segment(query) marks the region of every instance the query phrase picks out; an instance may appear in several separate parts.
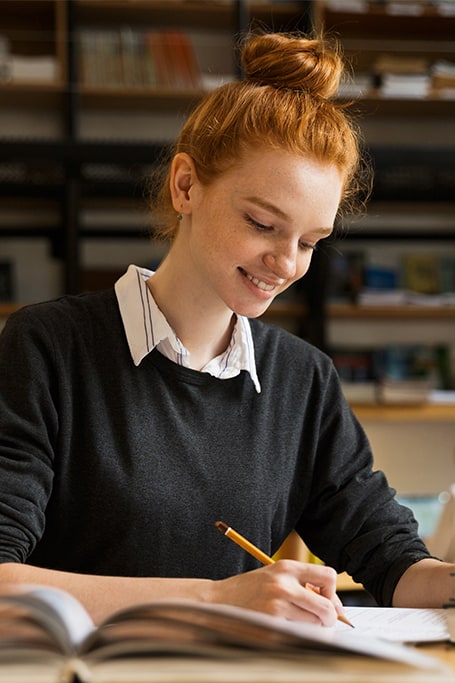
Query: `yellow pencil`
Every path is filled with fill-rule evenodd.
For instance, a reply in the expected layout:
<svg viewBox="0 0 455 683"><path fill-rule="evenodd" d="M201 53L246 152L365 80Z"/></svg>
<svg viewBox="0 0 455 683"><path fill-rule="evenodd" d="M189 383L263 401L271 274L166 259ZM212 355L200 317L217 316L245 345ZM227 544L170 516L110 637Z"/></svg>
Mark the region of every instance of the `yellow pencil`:
<svg viewBox="0 0 455 683"><path fill-rule="evenodd" d="M244 537L222 521L218 521L214 524L218 530L251 555L261 562L262 564L267 565L274 564L274 560L269 556L258 548ZM343 615L338 615L338 620L353 628L354 628L353 624ZM305 587L311 590L308 586Z"/></svg>

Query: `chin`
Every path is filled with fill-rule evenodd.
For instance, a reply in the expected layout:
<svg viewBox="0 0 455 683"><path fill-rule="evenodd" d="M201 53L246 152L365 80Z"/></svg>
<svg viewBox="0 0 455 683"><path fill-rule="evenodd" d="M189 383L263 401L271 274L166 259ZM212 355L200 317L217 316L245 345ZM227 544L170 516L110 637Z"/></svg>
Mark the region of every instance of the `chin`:
<svg viewBox="0 0 455 683"><path fill-rule="evenodd" d="M250 306L252 305L237 306L232 309L235 314L254 319L260 317L266 313L269 307L271 302L268 302L267 305L260 306Z"/></svg>

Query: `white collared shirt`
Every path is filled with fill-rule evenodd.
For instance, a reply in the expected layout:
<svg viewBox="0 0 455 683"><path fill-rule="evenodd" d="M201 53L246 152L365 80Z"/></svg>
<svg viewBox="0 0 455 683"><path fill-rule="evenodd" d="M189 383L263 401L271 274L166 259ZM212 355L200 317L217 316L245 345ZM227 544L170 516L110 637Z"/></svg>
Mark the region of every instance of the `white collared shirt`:
<svg viewBox="0 0 455 683"><path fill-rule="evenodd" d="M154 275L153 271L130 264L127 271L114 285L121 316L133 362L138 366L143 358L156 347L161 353L171 360L185 367L190 367L190 354L180 341L156 303L147 284L147 280ZM254 353L254 348L250 324L247 317L238 315L228 348L221 354L208 362L202 370L222 380L237 376L242 369L249 373L257 392L262 392L257 374Z"/></svg>

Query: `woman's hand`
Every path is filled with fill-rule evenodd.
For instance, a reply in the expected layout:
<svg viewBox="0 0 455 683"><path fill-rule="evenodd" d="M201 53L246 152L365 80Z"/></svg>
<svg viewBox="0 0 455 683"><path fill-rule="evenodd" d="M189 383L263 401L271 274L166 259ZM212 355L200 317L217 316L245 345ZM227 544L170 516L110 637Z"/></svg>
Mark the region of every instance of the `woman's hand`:
<svg viewBox="0 0 455 683"><path fill-rule="evenodd" d="M145 577L127 577L97 576L63 572L15 563L0 564L0 585L7 583L12 584L35 583L61 588L71 593L85 605L95 623L101 622L116 610L154 600L177 599L190 599L203 602L224 603L251 609L293 620L332 626L342 611L342 605L336 594L336 574L334 570L322 565L308 564L293 560L281 560L271 565L222 580Z"/></svg>
<svg viewBox="0 0 455 683"><path fill-rule="evenodd" d="M211 601L230 604L263 612L293 620L328 626L334 625L338 616L342 614L342 604L336 593L336 572L332 568L320 565L303 563L295 560L280 560L274 564L249 572L213 582L213 595Z"/></svg>

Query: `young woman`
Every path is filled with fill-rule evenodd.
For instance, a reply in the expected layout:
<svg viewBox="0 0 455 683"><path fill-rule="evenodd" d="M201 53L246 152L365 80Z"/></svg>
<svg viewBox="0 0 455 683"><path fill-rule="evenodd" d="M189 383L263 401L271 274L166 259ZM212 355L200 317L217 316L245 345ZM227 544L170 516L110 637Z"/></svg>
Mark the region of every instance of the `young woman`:
<svg viewBox="0 0 455 683"><path fill-rule="evenodd" d="M272 34L253 37L242 47L245 80L220 87L200 104L184 126L153 213L172 246L155 274L132 265L112 290L28 306L9 318L0 345L0 582L38 582L71 590L99 620L115 608L146 600L175 597L234 604L305 621L331 625L343 609L335 593L337 571L347 571L366 586L381 604L439 606L450 599L453 567L430 557L418 534L410 511L398 505L383 474L372 470L372 457L366 437L344 399L331 360L301 339L256 320L279 294L306 273L317 245L332 232L337 214L352 203L363 177L356 129L334 99L342 70L340 55L321 40ZM284 561L264 567L218 533L215 521L227 522L267 553L273 554L293 528L327 566ZM308 582L320 592L305 589Z"/></svg>

